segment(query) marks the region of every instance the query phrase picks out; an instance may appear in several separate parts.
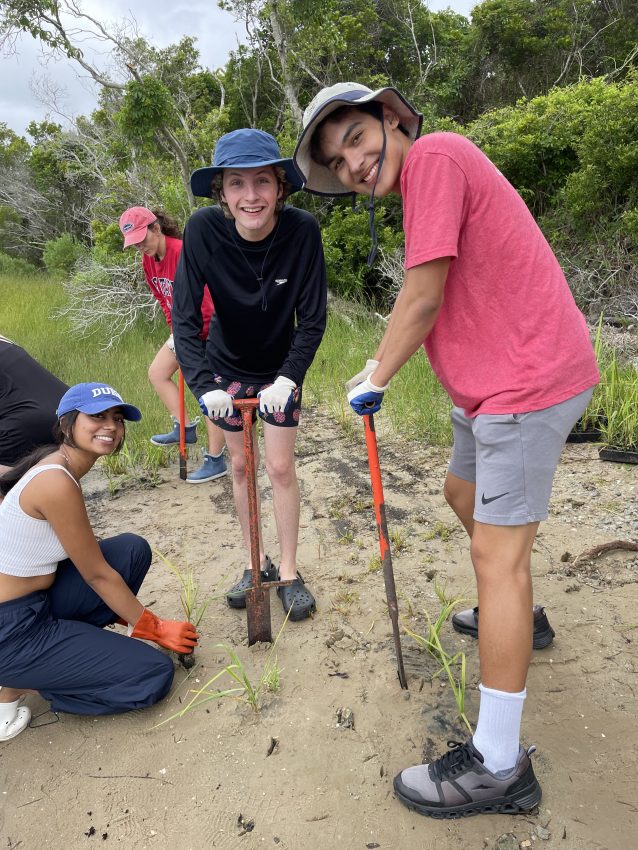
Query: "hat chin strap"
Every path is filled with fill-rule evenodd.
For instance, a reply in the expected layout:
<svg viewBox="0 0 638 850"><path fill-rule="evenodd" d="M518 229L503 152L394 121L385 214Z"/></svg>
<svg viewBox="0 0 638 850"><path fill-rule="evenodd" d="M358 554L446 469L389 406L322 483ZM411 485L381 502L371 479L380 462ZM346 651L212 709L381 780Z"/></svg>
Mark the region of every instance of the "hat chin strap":
<svg viewBox="0 0 638 850"><path fill-rule="evenodd" d="M380 104L380 119L381 124L383 141L375 180L369 201L362 208L367 208L369 216L369 227L372 243L367 260L367 264L370 269L373 266L377 255L378 240L375 223L375 194L378 181L380 177L385 156L387 139L384 122L383 111L383 105ZM356 203L356 193L352 192L353 206L353 210L361 209L362 207L357 208Z"/></svg>

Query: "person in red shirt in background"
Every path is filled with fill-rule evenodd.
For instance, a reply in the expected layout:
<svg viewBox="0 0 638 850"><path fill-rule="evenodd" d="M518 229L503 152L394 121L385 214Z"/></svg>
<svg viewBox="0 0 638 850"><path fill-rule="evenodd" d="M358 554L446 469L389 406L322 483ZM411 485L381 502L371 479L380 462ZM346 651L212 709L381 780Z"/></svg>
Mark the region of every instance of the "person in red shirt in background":
<svg viewBox="0 0 638 850"><path fill-rule="evenodd" d="M160 305L170 329L172 325L171 317L173 286L176 270L182 247L182 234L176 222L161 209L152 210L140 206L129 208L120 216L119 225L124 237L124 248L135 247L142 255L143 270L150 289ZM171 334L166 343L160 348L149 368L148 377L174 421L171 432L151 436L151 444L162 446L179 444L179 391L172 379L179 367ZM201 483L219 478L227 474L227 467L223 455L225 442L223 432L207 416L205 420L208 433L208 451L204 450L204 459L201 467L187 476L188 483ZM199 337L205 341L214 309L210 293L205 290L201 308L202 326ZM196 443L197 420L186 425L186 443Z"/></svg>

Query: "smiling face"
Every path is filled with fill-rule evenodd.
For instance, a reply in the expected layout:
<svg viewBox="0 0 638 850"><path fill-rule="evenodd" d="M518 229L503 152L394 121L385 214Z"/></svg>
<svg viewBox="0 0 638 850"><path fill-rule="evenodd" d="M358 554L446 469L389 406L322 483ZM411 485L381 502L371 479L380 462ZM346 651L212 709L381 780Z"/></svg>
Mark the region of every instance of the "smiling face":
<svg viewBox="0 0 638 850"><path fill-rule="evenodd" d="M113 407L99 413L89 414L79 412L72 428L72 435L74 447L83 451L87 451L98 456L105 456L113 453L122 445L125 435L125 419L119 407Z"/></svg>
<svg viewBox="0 0 638 850"><path fill-rule="evenodd" d="M400 194L400 176L404 161L411 144L410 139L400 130L398 115L384 105L383 110L386 139L386 148L382 166L379 171L379 162L383 145L383 129L380 120L374 115L355 108L340 111L335 118L329 117L317 128L313 142L313 158L333 172L344 187L353 192L370 195L376 183L375 197L384 197L393 192Z"/></svg>
<svg viewBox="0 0 638 850"><path fill-rule="evenodd" d="M259 241L268 236L275 226L277 201L283 196L283 190L273 166L257 167L258 168L225 169L223 173L221 195L234 219L238 233L247 241Z"/></svg>
<svg viewBox="0 0 638 850"><path fill-rule="evenodd" d="M156 221L153 225L148 226L145 238L140 242L133 245L134 248L145 255L153 257L158 256L161 260L166 252L166 244L165 237L162 233L159 225Z"/></svg>

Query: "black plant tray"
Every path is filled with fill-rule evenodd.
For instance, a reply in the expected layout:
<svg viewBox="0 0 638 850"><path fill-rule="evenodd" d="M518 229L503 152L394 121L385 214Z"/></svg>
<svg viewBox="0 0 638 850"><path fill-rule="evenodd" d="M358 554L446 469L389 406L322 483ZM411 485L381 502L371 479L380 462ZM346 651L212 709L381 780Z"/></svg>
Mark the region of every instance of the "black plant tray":
<svg viewBox="0 0 638 850"><path fill-rule="evenodd" d="M574 429L569 433L566 442L569 443L601 442L602 436L600 429L594 429L582 431L583 430Z"/></svg>
<svg viewBox="0 0 638 850"><path fill-rule="evenodd" d="M628 450L608 447L604 447L599 450L599 456L602 461L610 461L620 463L627 463L638 464L638 450Z"/></svg>

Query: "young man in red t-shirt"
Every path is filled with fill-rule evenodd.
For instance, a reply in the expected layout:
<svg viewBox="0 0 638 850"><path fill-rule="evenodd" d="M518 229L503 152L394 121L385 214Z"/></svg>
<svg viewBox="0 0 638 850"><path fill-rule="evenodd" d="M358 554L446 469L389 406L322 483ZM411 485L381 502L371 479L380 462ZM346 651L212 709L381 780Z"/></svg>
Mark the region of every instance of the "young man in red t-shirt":
<svg viewBox="0 0 638 850"><path fill-rule="evenodd" d="M395 777L395 793L407 806L432 817L453 817L497 811L514 813L531 809L541 799L541 790L519 737L533 632L531 553L539 522L547 517L553 477L566 436L589 402L599 375L585 321L577 308L557 260L519 194L475 144L455 133L432 133L419 138L422 118L395 88L373 91L357 83L342 83L321 91L307 108L294 159L311 192L324 195L364 194L372 199L397 192L403 199L406 277L375 357L348 384L348 401L359 415L377 411L392 377L421 345L453 403L454 447L443 493L471 537L471 556L477 580L480 614L481 701L474 737L430 764L408 768ZM477 609L470 613L478 632Z"/></svg>

